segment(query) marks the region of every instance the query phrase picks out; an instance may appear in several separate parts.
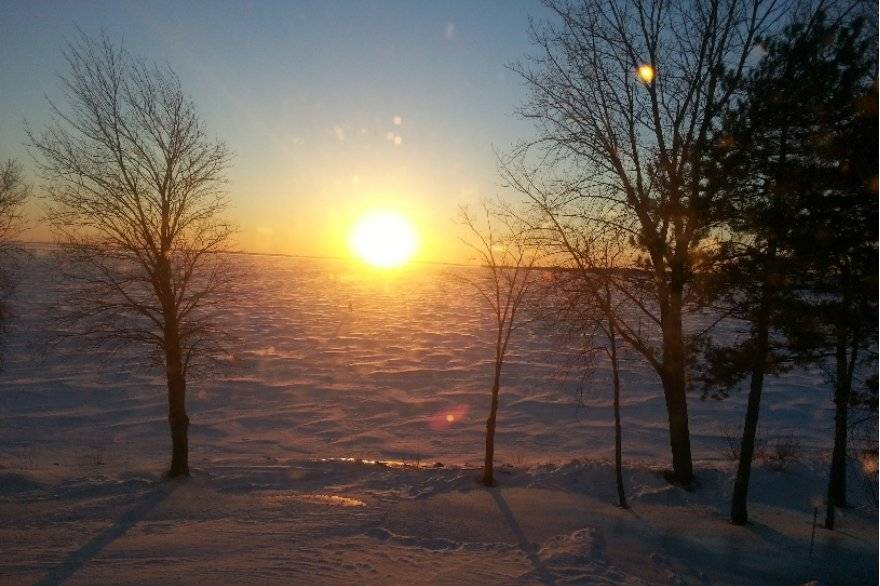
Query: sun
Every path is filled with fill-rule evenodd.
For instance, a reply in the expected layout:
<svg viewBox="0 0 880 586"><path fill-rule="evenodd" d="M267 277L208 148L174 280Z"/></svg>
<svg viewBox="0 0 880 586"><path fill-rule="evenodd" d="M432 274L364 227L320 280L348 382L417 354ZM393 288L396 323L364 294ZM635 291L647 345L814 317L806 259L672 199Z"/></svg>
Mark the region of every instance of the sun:
<svg viewBox="0 0 880 586"><path fill-rule="evenodd" d="M379 211L370 213L362 217L355 227L350 241L351 247L355 254L367 263L380 268L391 268L399 266L411 258L418 247L418 239L411 223L403 216L397 213L388 211Z"/></svg>

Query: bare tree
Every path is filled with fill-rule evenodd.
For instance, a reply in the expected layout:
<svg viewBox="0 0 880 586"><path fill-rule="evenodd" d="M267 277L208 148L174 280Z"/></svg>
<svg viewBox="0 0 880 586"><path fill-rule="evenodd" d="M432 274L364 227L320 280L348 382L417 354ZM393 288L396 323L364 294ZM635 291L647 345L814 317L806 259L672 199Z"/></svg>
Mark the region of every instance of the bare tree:
<svg viewBox="0 0 880 586"><path fill-rule="evenodd" d="M15 160L9 159L0 166L0 294L5 299L9 294L13 286L15 268L20 250L15 240L24 226L23 206L29 195L29 187L25 181L20 165ZM8 317L7 309L5 303L0 303L0 321L5 323Z"/></svg>
<svg viewBox="0 0 880 586"><path fill-rule="evenodd" d="M554 232L548 231L551 239L544 242L545 249L568 255L576 260L576 266L568 270L556 270L541 295L541 303L548 307L557 330L566 333L577 341L579 354L589 361L598 353L604 354L610 367L613 398L615 475L619 507L629 509L625 494L622 459L622 427L620 409L621 381L620 374L620 340L616 317L625 301L615 294L614 279L619 277L621 259L626 257L617 237L605 233L595 232L588 235L580 234L577 241L569 240L563 243L553 240Z"/></svg>
<svg viewBox="0 0 880 586"><path fill-rule="evenodd" d="M64 52L69 70L62 79L67 107L50 102L55 118L39 135L29 130L30 141L45 180L50 209L49 218L61 245L66 268L75 286L61 305L70 330L96 348L110 343L114 347L131 343L153 349L153 358L166 372L172 451L169 477L188 475L188 417L186 411L187 376L202 359L210 356L219 329L211 318L212 308L222 301L231 279L225 256L234 228L221 217L227 204L224 188L229 155L225 145L211 139L174 72L135 58L103 36L98 41L82 36Z"/></svg>
<svg viewBox="0 0 880 586"><path fill-rule="evenodd" d="M491 396L490 412L486 424L485 454L482 483L487 486L494 486L494 444L502 371L512 333L522 325L521 312L526 296L533 284L533 272L538 256L536 248L528 240L524 231L513 223L511 217L491 208L489 204L484 202L482 208L482 218L476 217L463 205L460 211L460 221L467 230L469 238L464 241L475 253L478 261L487 272L471 279L466 279L475 289L491 310L495 324L495 340L494 375Z"/></svg>
<svg viewBox="0 0 880 586"><path fill-rule="evenodd" d="M556 23L533 27L532 37L539 54L527 63L515 66L532 93L521 114L536 123L539 135L516 151L502 170L509 184L523 193L543 211L556 217L549 225L578 232L596 226L612 227L627 238L632 250L633 278L613 280L618 294L628 297L631 315L617 314L615 324L622 340L644 356L662 382L669 424L673 468L672 481L689 485L693 478L686 394L687 341L682 317L694 308L690 293L694 278L703 268L717 223L714 194L705 185L703 164L718 117L734 97L735 80L741 76L761 35L774 26L787 5L787 0L546 0Z"/></svg>
<svg viewBox="0 0 880 586"><path fill-rule="evenodd" d="M22 226L23 217L22 212L22 207L29 195L29 188L24 179L20 165L13 159L9 159L0 166L0 243L7 244L15 237Z"/></svg>

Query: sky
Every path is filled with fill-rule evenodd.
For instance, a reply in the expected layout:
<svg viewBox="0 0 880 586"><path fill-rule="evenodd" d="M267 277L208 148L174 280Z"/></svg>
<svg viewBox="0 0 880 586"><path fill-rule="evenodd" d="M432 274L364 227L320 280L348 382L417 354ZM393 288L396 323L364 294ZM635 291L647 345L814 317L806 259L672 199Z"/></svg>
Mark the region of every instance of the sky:
<svg viewBox="0 0 880 586"><path fill-rule="evenodd" d="M468 1L399 1L109 2L53 2L5 1L0 28L0 157L21 160L38 196L40 183L26 145L25 122L38 131L50 116L46 98L58 98L65 67L61 50L81 30L91 37L103 32L134 54L171 67L177 73L210 132L226 143L234 155L229 177L230 216L239 226L238 247L252 252L326 256L348 256L348 240L358 218L373 210L393 210L411 219L420 238L419 261L465 261L454 220L459 205L502 194L495 156L531 134L530 125L514 114L526 97L524 86L506 66L532 52L528 36L529 18L546 18L545 10L534 0ZM39 200L28 209L30 227L23 237L32 240L50 240L48 229L39 222Z"/></svg>

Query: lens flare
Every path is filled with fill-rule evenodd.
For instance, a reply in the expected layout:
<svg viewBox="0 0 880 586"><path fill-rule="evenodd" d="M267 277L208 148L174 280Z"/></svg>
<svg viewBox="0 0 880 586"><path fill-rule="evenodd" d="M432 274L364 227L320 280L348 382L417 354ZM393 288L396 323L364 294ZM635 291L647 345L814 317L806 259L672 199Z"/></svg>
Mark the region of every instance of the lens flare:
<svg viewBox="0 0 880 586"><path fill-rule="evenodd" d="M637 68L636 73L639 78L646 84L651 84L655 77L656 73L654 67L648 64L642 64Z"/></svg>
<svg viewBox="0 0 880 586"><path fill-rule="evenodd" d="M452 405L444 408L443 410L436 412L428 418L428 426L435 431L446 431L455 429L466 423L469 409L467 405Z"/></svg>

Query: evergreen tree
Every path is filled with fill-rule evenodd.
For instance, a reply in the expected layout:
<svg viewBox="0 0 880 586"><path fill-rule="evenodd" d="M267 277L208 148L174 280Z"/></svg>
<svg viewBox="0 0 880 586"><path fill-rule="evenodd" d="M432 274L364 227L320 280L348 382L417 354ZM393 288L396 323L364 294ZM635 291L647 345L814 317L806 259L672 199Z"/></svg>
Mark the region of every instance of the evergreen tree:
<svg viewBox="0 0 880 586"><path fill-rule="evenodd" d="M831 24L820 10L807 21L790 26L778 38L764 40L765 55L742 84L742 99L727 115L712 152L710 188L726 194L729 239L721 248L722 268L715 282L716 302L734 316L749 324L748 332L731 346L705 348L706 370L699 375L707 388L725 392L744 378L749 378L749 396L730 517L737 525L747 522L747 493L765 376L783 372L793 361L823 360L823 350L840 338L863 345L870 337L853 312L868 311L870 287L862 280L867 264L853 273L853 265L874 254L876 267L876 198L865 179L876 174L876 108L872 141L859 142L855 132L871 132L863 119L870 110L865 99L873 63L859 21ZM854 367L857 350L849 358L837 356L835 402L845 407ZM836 447L842 420L844 448L846 416L838 414ZM842 377L839 365L846 364L846 375Z"/></svg>
<svg viewBox="0 0 880 586"><path fill-rule="evenodd" d="M877 339L878 311L878 210L877 187L878 153L878 101L876 79L876 47L864 38L860 21L849 27L831 28L826 39L833 37L837 50L827 64L828 76L836 82L836 100L815 114L821 125L813 137L816 165L810 189L805 192L808 214L798 221L794 244L798 254L809 259L811 269L809 283L813 295L803 298L799 311L811 319L805 332L797 332L801 346L824 364L830 362L829 372L834 391L835 415L834 445L829 480L826 528L834 529L835 507L846 507L846 454L848 442L848 413L854 398L853 385L863 364L872 362Z"/></svg>

